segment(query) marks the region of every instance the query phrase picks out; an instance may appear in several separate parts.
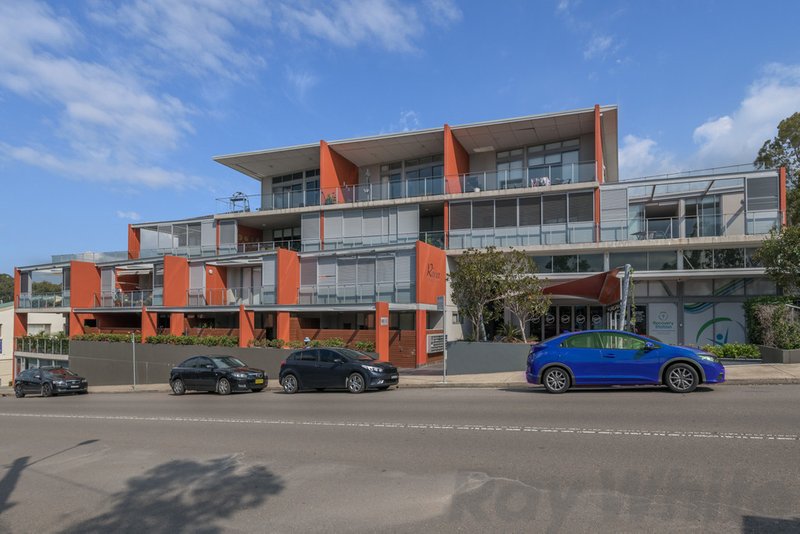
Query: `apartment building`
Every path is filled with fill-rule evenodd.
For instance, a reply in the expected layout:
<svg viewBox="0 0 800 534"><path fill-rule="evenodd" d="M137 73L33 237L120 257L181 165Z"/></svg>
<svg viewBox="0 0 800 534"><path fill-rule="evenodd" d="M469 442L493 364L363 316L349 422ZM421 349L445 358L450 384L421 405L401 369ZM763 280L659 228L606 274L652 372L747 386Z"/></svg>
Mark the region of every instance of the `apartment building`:
<svg viewBox="0 0 800 534"><path fill-rule="evenodd" d="M533 256L554 297L546 316L526 326L530 335L543 338L564 330L613 327L617 303L576 289L575 281L590 281L625 264L633 266L637 329L669 342L695 344L745 341L743 302L751 296L777 293L752 255L770 229L785 223L785 172L736 167L620 182L618 174L617 107L597 106L586 109L356 139L318 143L215 157L216 161L257 181L260 193L219 199L218 213L190 219L129 225L127 252L99 258L61 257L46 265L19 267L15 272L15 336L25 333L27 314L38 307L65 314L70 335L94 331L187 334L236 334L244 347L257 337L290 341L339 337L348 342L373 341L380 357L410 368L440 357L445 331L451 341L469 334L446 294L446 273L457 267L455 259L468 248L520 249ZM32 295L30 286L42 272L61 274L63 291L56 295Z"/></svg>

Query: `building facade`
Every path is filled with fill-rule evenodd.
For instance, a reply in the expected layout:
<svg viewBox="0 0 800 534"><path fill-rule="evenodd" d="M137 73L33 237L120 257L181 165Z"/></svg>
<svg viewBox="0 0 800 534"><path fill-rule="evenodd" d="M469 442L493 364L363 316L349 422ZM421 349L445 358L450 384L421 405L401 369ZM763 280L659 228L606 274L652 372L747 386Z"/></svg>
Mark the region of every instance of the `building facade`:
<svg viewBox="0 0 800 534"><path fill-rule="evenodd" d="M22 267L15 270L15 336L27 332L27 314L39 306L64 315L70 335L96 331L187 334L234 334L245 347L259 337L292 341L338 337L348 343L373 342L380 357L409 368L440 357L444 331L452 340L469 334L446 295L446 273L456 267L456 258L468 248L520 249L531 255L549 284L576 280L629 263L634 270L637 329L670 342L699 344L745 341L743 301L751 296L775 294L776 290L752 255L768 231L785 223L785 172L739 167L619 182L616 106L597 106L587 109L357 139L327 142L216 157L218 162L259 182L260 194L221 198L219 213L190 219L130 225L125 257L61 257L48 264ZM564 330L612 327L615 307L569 295L555 295L548 315L526 326L532 336L543 338ZM31 294L32 283L42 272L61 274L62 293L44 296Z"/></svg>
<svg viewBox="0 0 800 534"><path fill-rule="evenodd" d="M0 384L7 385L11 382L14 376L14 357L15 353L19 363L18 369L54 365L61 365L67 363L67 345L59 340L46 339L65 332L65 319L63 314L57 313L27 313L27 332L29 336L39 336L39 339L15 339L14 327L15 323L15 311L13 302L0 303Z"/></svg>

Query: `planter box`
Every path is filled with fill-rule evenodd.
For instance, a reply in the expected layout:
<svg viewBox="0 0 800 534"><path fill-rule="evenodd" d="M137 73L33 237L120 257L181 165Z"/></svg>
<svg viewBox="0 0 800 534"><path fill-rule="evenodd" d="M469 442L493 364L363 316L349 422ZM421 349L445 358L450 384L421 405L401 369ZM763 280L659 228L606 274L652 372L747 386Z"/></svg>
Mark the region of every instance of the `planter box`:
<svg viewBox="0 0 800 534"><path fill-rule="evenodd" d="M759 349L761 353L763 363L774 363L781 364L800 363L800 349L785 350L759 345Z"/></svg>

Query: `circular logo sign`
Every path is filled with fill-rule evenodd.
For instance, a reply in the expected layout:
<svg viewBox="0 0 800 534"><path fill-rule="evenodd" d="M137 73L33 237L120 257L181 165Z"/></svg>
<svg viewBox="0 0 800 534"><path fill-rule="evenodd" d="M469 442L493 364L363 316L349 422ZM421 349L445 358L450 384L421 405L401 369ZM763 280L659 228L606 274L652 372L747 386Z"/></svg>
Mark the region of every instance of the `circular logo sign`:
<svg viewBox="0 0 800 534"><path fill-rule="evenodd" d="M658 320L661 321L666 321L668 318L668 313L665 311L660 311L658 315Z"/></svg>
<svg viewBox="0 0 800 534"><path fill-rule="evenodd" d="M596 314L592 316L592 320L591 318L593 324L598 325L601 323L601 316Z"/></svg>
<svg viewBox="0 0 800 534"><path fill-rule="evenodd" d="M582 324L586 321L586 317L582 314L580 314L576 316L576 322L580 324Z"/></svg>
<svg viewBox="0 0 800 534"><path fill-rule="evenodd" d="M551 324L555 322L555 318L553 315L549 314L547 316L546 314L545 320L547 324Z"/></svg>
<svg viewBox="0 0 800 534"><path fill-rule="evenodd" d="M561 323L565 324L569 322L570 320L570 316L566 314L563 314L561 317Z"/></svg>

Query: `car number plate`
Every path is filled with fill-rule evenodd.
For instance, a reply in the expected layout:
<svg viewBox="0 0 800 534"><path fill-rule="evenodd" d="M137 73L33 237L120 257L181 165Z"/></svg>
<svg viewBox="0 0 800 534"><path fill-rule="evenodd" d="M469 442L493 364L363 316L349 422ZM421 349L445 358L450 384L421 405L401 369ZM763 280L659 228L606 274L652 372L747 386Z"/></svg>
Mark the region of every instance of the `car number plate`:
<svg viewBox="0 0 800 534"><path fill-rule="evenodd" d="M264 379L262 378L258 378L256 379L255 380L255 384L262 384L264 383Z"/></svg>
<svg viewBox="0 0 800 534"><path fill-rule="evenodd" d="M389 378L393 379L397 379L398 377L398 375L391 375L391 377Z"/></svg>
<svg viewBox="0 0 800 534"><path fill-rule="evenodd" d="M81 386L77 385L72 385L69 387L74 388L78 388Z"/></svg>

